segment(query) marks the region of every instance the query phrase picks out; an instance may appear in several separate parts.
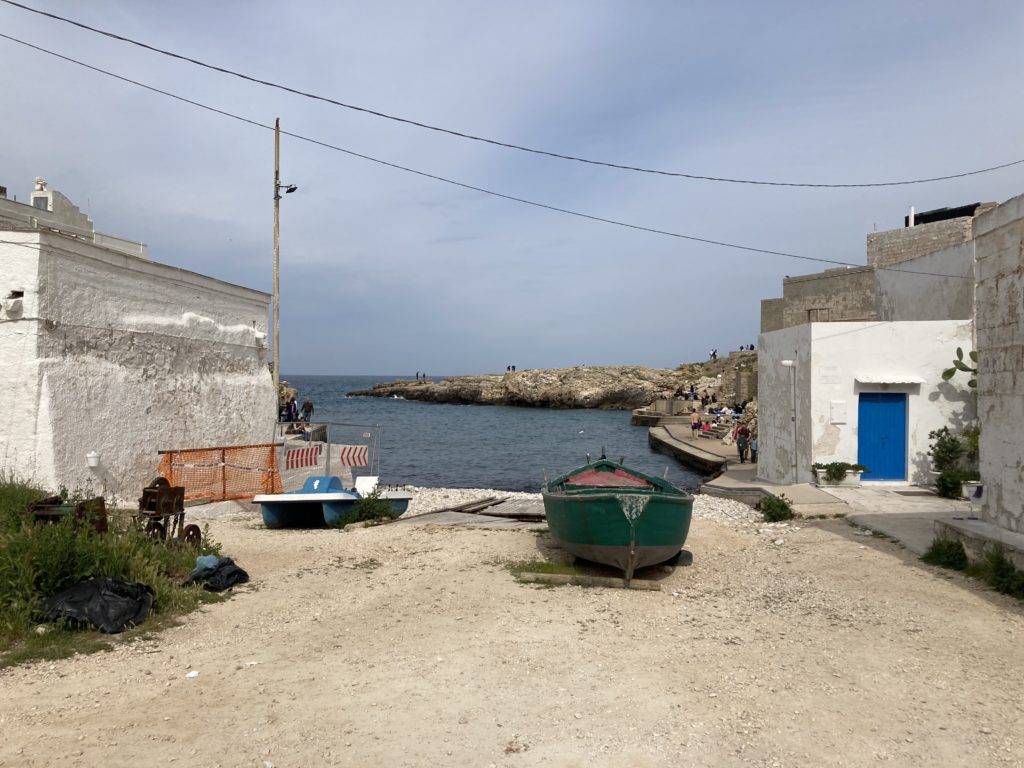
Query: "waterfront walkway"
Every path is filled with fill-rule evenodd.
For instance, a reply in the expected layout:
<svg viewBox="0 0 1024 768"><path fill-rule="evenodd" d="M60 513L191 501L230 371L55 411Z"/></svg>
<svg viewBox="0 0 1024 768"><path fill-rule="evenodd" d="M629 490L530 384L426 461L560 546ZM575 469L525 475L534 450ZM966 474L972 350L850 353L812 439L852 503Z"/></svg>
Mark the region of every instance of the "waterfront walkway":
<svg viewBox="0 0 1024 768"><path fill-rule="evenodd" d="M937 535L960 539L969 552L979 553L986 544L999 540L1019 566L1024 566L1024 535L1008 533L978 519L978 510L969 501L940 498L929 488L899 483L864 482L860 487L834 487L822 488L812 484L777 484L756 478L757 465L752 463L740 464L735 445L725 445L717 438L693 437L688 424L665 424L649 428L649 440L652 446L707 474L709 478L699 486L702 493L742 501L751 505L768 495L787 498L791 503L795 513L802 517L842 516L854 524L895 539L915 554L923 554Z"/></svg>

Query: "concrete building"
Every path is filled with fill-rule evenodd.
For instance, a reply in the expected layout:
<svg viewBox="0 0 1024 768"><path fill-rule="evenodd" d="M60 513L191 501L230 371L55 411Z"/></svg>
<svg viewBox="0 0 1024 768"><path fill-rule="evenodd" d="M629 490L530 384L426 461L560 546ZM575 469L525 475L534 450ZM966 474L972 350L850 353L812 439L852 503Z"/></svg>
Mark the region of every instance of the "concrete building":
<svg viewBox="0 0 1024 768"><path fill-rule="evenodd" d="M811 322L968 319L973 317L974 234L977 217L994 207L995 203L976 203L952 209L946 208L920 214L904 228L869 234L867 238L867 265L860 267L842 267L808 275L788 277L783 281L783 297L763 300L761 307L761 332L765 333ZM932 294L928 300L920 301L922 291ZM946 275L951 279L936 279L934 275Z"/></svg>
<svg viewBox="0 0 1024 768"><path fill-rule="evenodd" d="M65 488L132 499L156 474L159 449L214 446L269 441L276 415L275 396L267 358L268 294L148 260L144 244L95 232L91 220L39 178L28 205L0 197L0 384L6 394L5 413L0 422L0 469L49 489ZM96 467L87 466L88 453L100 455Z"/></svg>
<svg viewBox="0 0 1024 768"><path fill-rule="evenodd" d="M929 483L928 433L944 426L965 428L975 417L974 398L961 381L942 381L941 372L949 367L958 346L966 353L973 349L975 231L978 211L991 210L992 204L974 205L923 214L925 223L868 236L868 265L785 279L783 298L762 303L762 334L759 340L759 478L773 482L812 482L812 464L839 461L864 464L871 470L863 480Z"/></svg>
<svg viewBox="0 0 1024 768"><path fill-rule="evenodd" d="M978 385L977 389L980 433L980 472L984 487L983 519L1003 530L1024 535L1024 380L1024 199L1024 195L1013 198L981 216L974 227L977 262L977 309Z"/></svg>

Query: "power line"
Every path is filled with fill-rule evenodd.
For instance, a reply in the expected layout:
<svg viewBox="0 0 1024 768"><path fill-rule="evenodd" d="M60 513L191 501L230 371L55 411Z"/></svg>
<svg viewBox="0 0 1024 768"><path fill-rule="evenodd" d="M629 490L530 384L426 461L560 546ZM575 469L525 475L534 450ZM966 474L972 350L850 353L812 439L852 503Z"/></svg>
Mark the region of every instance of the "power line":
<svg viewBox="0 0 1024 768"><path fill-rule="evenodd" d="M861 183L825 183L787 182L734 178L661 170L597 160L519 145L433 125L356 105L259 78L164 49L54 14L27 6L14 0L0 0L11 6L160 54L250 82L358 112L444 134L514 150L569 161L641 173L714 182L780 187L819 188L861 188L903 186L938 182L973 176L1024 164L1024 158L985 168L947 175L919 179Z"/></svg>
<svg viewBox="0 0 1024 768"><path fill-rule="evenodd" d="M579 212L491 190L404 166L350 150L342 147L287 131L280 132L296 139L388 167L484 194L527 205L576 217L621 227L684 240L750 252L849 267L860 267L865 266L849 262L819 257L813 257L747 246L674 232ZM119 80L226 117L257 127L272 131L274 127L155 87L94 66L7 35L0 32L0 37ZM884 270L929 276L964 279L964 276L882 267L877 267Z"/></svg>

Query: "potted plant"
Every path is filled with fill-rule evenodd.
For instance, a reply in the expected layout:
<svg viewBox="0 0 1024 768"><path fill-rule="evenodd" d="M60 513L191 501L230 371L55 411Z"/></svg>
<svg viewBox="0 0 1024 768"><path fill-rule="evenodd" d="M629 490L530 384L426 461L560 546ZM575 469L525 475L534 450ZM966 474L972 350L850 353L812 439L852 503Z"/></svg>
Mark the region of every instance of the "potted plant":
<svg viewBox="0 0 1024 768"><path fill-rule="evenodd" d="M811 466L815 473L818 485L847 486L859 486L862 474L871 471L863 465L836 461L827 463L816 463Z"/></svg>

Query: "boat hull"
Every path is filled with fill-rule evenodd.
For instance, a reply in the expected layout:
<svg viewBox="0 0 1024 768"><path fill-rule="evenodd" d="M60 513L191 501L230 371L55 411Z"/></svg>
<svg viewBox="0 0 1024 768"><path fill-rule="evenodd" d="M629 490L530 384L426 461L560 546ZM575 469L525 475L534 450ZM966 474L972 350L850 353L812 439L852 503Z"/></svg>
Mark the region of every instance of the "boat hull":
<svg viewBox="0 0 1024 768"><path fill-rule="evenodd" d="M278 494L266 494L254 496L252 503L260 504L264 523L269 528L311 528L338 525L353 512L355 503L361 498L357 491L342 489L340 480L335 477L312 477L301 490Z"/></svg>
<svg viewBox="0 0 1024 768"><path fill-rule="evenodd" d="M692 516L692 496L676 497L648 496L645 508L632 524L622 509L622 497L636 495L612 492L572 494L544 493L543 498L548 525L554 539L568 552L584 559L616 567L626 572L667 561L679 554L686 540Z"/></svg>
<svg viewBox="0 0 1024 768"><path fill-rule="evenodd" d="M621 569L629 580L635 569L666 562L679 554L687 538L692 517L693 497L665 481L628 470L619 465L604 459L571 472L547 485L542 494L548 525L554 539L566 551L581 558Z"/></svg>

